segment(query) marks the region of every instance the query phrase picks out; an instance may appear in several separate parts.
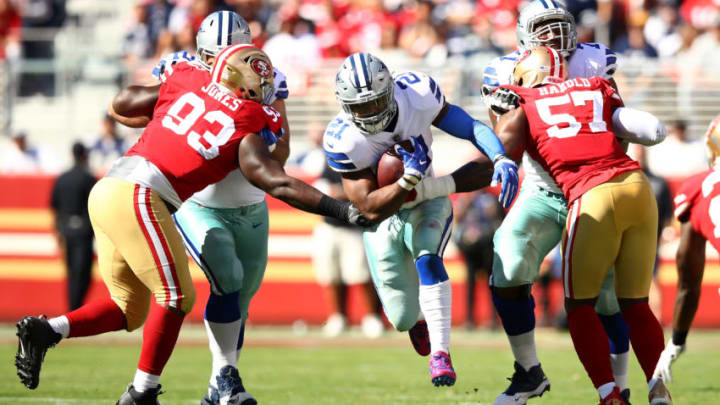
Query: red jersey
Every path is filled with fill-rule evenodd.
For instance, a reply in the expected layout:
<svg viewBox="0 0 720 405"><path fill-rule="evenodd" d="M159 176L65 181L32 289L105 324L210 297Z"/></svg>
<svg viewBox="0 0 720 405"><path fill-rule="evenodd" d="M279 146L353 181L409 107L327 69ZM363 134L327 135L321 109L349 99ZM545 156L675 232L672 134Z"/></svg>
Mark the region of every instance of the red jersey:
<svg viewBox="0 0 720 405"><path fill-rule="evenodd" d="M526 143L526 150L532 158L543 166L561 188L565 196L570 203L590 189L628 171L641 169L639 165L625 154L612 131L612 115L616 107L622 106L622 101L608 81L599 77L588 78L576 78L560 83L530 89L507 85L522 97L521 105L527 117L530 135Z"/></svg>
<svg viewBox="0 0 720 405"><path fill-rule="evenodd" d="M686 180L675 197L675 216L681 222L690 221L692 228L697 232L701 234L720 252L720 197L720 168L715 167L693 176Z"/></svg>
<svg viewBox="0 0 720 405"><path fill-rule="evenodd" d="M173 73L161 86L152 119L135 145L127 152L126 156L140 155L154 164L165 176L182 201L209 185L221 180L231 171L238 168L238 146L241 139L251 133L256 133L266 127L277 134L282 126L281 116L276 110L249 100L243 100L220 91L211 81L209 73L190 63L182 62L175 65Z"/></svg>

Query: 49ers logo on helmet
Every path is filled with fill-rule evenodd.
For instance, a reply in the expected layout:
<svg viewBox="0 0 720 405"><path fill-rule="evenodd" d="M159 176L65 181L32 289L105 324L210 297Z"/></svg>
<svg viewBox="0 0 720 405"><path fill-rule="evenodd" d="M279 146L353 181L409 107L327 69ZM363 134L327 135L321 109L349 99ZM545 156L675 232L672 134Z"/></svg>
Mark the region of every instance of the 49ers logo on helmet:
<svg viewBox="0 0 720 405"><path fill-rule="evenodd" d="M251 61L250 65L255 72L262 77L266 78L270 77L271 73L271 69L268 63L264 60L259 58Z"/></svg>

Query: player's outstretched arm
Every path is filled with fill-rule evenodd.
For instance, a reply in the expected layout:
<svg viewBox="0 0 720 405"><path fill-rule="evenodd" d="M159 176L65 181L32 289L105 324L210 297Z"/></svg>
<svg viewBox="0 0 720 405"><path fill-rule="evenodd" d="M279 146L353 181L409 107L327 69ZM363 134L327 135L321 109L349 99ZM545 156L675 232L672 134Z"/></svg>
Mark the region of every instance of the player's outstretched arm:
<svg viewBox="0 0 720 405"><path fill-rule="evenodd" d="M259 135L249 134L241 140L238 149L238 156L240 168L243 174L250 182L275 198L279 199L298 209L312 213L336 218L355 225L367 226L371 223L349 202L342 202L329 197L301 180L288 176L284 171L280 163L272 157L265 142Z"/></svg>
<svg viewBox="0 0 720 405"><path fill-rule="evenodd" d="M108 112L115 120L122 124L132 128L142 128L146 126L152 118L153 111L158 99L160 84L148 86L134 85L124 89L117 95L113 99L109 107Z"/></svg>
<svg viewBox="0 0 720 405"><path fill-rule="evenodd" d="M630 142L647 146L651 146L662 142L666 136L666 128L658 118L652 114L644 111L626 107L619 107L613 113L612 117L613 131L617 136Z"/></svg>
<svg viewBox="0 0 720 405"><path fill-rule="evenodd" d="M502 182L502 187L499 198L503 205L507 208L514 199L518 189L518 176L516 163L507 158L503 144L490 127L474 119L461 108L454 105L446 105L432 124L453 136L471 141L476 148L493 161L494 166L493 183Z"/></svg>
<svg viewBox="0 0 720 405"><path fill-rule="evenodd" d="M681 238L676 257L678 276L678 289L673 314L673 333L659 359L654 375L662 377L665 381L672 381L672 373L671 366L685 349L685 341L693 319L697 310L700 294L705 261L705 251L706 239L692 228L690 221L683 223L681 229Z"/></svg>

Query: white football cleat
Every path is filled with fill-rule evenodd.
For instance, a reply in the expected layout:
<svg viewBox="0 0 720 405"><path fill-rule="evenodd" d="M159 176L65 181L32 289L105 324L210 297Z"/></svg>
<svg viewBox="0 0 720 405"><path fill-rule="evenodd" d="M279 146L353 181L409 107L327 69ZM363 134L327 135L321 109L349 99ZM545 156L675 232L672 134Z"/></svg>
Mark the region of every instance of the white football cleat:
<svg viewBox="0 0 720 405"><path fill-rule="evenodd" d="M346 329L347 325L346 318L342 314L338 313L334 313L329 316L322 330L325 337L330 338L334 338L338 336Z"/></svg>
<svg viewBox="0 0 720 405"><path fill-rule="evenodd" d="M374 314L368 314L363 317L361 324L361 328L364 335L368 338L372 339L376 339L381 337L384 331L384 325L382 321L378 315Z"/></svg>

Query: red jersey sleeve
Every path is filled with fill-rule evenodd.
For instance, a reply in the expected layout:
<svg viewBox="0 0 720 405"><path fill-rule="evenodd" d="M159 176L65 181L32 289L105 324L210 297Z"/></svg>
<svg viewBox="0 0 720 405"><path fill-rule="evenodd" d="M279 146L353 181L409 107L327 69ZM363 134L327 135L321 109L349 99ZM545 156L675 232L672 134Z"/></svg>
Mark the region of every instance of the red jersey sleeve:
<svg viewBox="0 0 720 405"><path fill-rule="evenodd" d="M700 194L702 182L707 174L706 172L693 176L685 181L676 195L674 199L674 216L681 222L687 222L690 218L690 214L695 203Z"/></svg>
<svg viewBox="0 0 720 405"><path fill-rule="evenodd" d="M281 115L277 110L270 106L264 105L248 100L243 100L244 108L239 109L235 117L235 123L236 131L243 134L256 133L260 132L263 128L267 128L274 133L278 134L282 128L283 123Z"/></svg>
<svg viewBox="0 0 720 405"><path fill-rule="evenodd" d="M613 87L610 81L604 78L598 77L596 76L591 79L591 81L595 81L602 89L603 95L610 108L610 113L614 112L618 108L624 106L624 102L617 92Z"/></svg>

